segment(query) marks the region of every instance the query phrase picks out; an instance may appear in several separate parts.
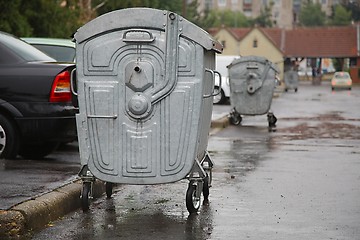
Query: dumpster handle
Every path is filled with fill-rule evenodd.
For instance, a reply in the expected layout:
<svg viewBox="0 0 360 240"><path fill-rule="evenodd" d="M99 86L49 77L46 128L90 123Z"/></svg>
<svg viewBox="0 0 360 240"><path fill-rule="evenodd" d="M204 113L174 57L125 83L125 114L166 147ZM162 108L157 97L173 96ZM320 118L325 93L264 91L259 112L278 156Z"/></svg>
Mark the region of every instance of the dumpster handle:
<svg viewBox="0 0 360 240"><path fill-rule="evenodd" d="M74 75L76 72L76 68L75 68L71 71L70 78L70 88L72 93L76 96L79 94L75 91L74 85L74 82L73 82L75 78L74 79Z"/></svg>
<svg viewBox="0 0 360 240"><path fill-rule="evenodd" d="M108 119L117 119L118 116L116 115L109 115L111 116L107 115L87 115L88 118L93 118Z"/></svg>
<svg viewBox="0 0 360 240"><path fill-rule="evenodd" d="M219 77L219 86L221 86L222 82L221 74L218 71L209 69L207 68L205 68L205 72L209 72L212 76L212 79L214 83L215 81L215 75L216 73ZM215 96L219 94L221 90L221 88L220 88L216 91L215 92L215 88L212 93L207 95L203 95L203 98L206 98Z"/></svg>
<svg viewBox="0 0 360 240"><path fill-rule="evenodd" d="M219 89L218 87L217 92L215 90L214 88L213 96L215 96L221 93L222 80L222 76L221 76L220 72L219 72L215 70L214 69L214 73L218 75L219 77Z"/></svg>
<svg viewBox="0 0 360 240"><path fill-rule="evenodd" d="M123 41L126 42L131 42L129 43L138 42L150 43L154 41L155 39L152 34L151 32L145 30L139 29L133 29L126 31L123 35ZM149 38L127 38L127 34L132 32L137 33L145 33L149 35Z"/></svg>

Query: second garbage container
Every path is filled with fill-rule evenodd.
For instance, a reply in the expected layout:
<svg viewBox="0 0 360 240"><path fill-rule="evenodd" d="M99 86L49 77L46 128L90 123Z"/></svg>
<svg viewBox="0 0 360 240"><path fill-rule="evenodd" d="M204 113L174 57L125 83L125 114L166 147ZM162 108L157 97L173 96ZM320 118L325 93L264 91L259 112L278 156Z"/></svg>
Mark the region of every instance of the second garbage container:
<svg viewBox="0 0 360 240"><path fill-rule="evenodd" d="M230 122L236 125L240 124L242 120L241 115L262 115L267 113L269 125L269 127L275 127L276 118L272 112L269 112L275 87L276 87L276 73L278 72L277 67L264 57L254 56L244 56L239 59L235 59L228 67L231 94L230 95L230 101L232 106L232 110L230 113Z"/></svg>
<svg viewBox="0 0 360 240"><path fill-rule="evenodd" d="M200 205L200 193L208 198L213 162L206 150L211 120L215 71L215 52L222 52L222 46L203 30L180 16L172 12L146 8L130 8L107 13L93 20L77 30L74 37L76 41L77 89L79 112L76 117L82 169L79 174L83 181L83 188L81 197L83 210L88 210L92 191L92 185L96 178L106 182L106 192L109 198L112 192L112 183L137 184L156 184L173 182L186 178L190 180L186 196L186 205L189 212L196 212Z"/></svg>

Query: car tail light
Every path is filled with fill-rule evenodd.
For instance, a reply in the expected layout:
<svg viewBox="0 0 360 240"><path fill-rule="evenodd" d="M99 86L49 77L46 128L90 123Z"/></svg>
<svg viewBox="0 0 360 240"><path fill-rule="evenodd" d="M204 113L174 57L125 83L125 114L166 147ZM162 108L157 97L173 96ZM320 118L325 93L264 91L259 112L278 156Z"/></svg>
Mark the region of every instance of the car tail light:
<svg viewBox="0 0 360 240"><path fill-rule="evenodd" d="M50 97L49 101L52 102L67 102L71 101L72 95L71 97L70 80L70 73L67 71L65 71L60 73L56 76L51 89Z"/></svg>

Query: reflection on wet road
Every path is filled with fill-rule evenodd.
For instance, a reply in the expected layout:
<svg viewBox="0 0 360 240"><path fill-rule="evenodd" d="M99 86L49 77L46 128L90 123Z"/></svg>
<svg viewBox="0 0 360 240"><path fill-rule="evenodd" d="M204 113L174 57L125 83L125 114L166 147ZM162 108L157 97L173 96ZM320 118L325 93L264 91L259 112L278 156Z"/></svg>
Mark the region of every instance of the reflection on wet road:
<svg viewBox="0 0 360 240"><path fill-rule="evenodd" d="M84 214L80 211L70 215L35 236L34 239L50 239L56 235L56 239L173 239L214 239L218 240L259 239L275 240L334 239L354 240L360 237L360 111L354 108L354 103L360 102L360 88L354 88L349 96L348 91L331 92L329 85L316 86L306 85L300 87L298 93L285 93L279 98L274 100L272 108L278 119L277 132L268 132L266 116L244 117L241 126L230 126L210 137L208 150L215 163L212 185L208 204L202 205L197 215L189 216L185 206L185 194L188 182L184 180L170 184L146 186L119 185L112 200L100 199L92 204L90 213Z"/></svg>

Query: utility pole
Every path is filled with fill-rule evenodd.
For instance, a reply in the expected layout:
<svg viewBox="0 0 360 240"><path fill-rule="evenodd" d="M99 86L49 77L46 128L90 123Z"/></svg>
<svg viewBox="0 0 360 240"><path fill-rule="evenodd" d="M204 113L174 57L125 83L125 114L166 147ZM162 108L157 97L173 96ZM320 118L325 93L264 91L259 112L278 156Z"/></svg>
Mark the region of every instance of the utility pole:
<svg viewBox="0 0 360 240"><path fill-rule="evenodd" d="M187 11L186 7L187 9L187 0L183 0L182 7L182 15L185 19L186 17Z"/></svg>

